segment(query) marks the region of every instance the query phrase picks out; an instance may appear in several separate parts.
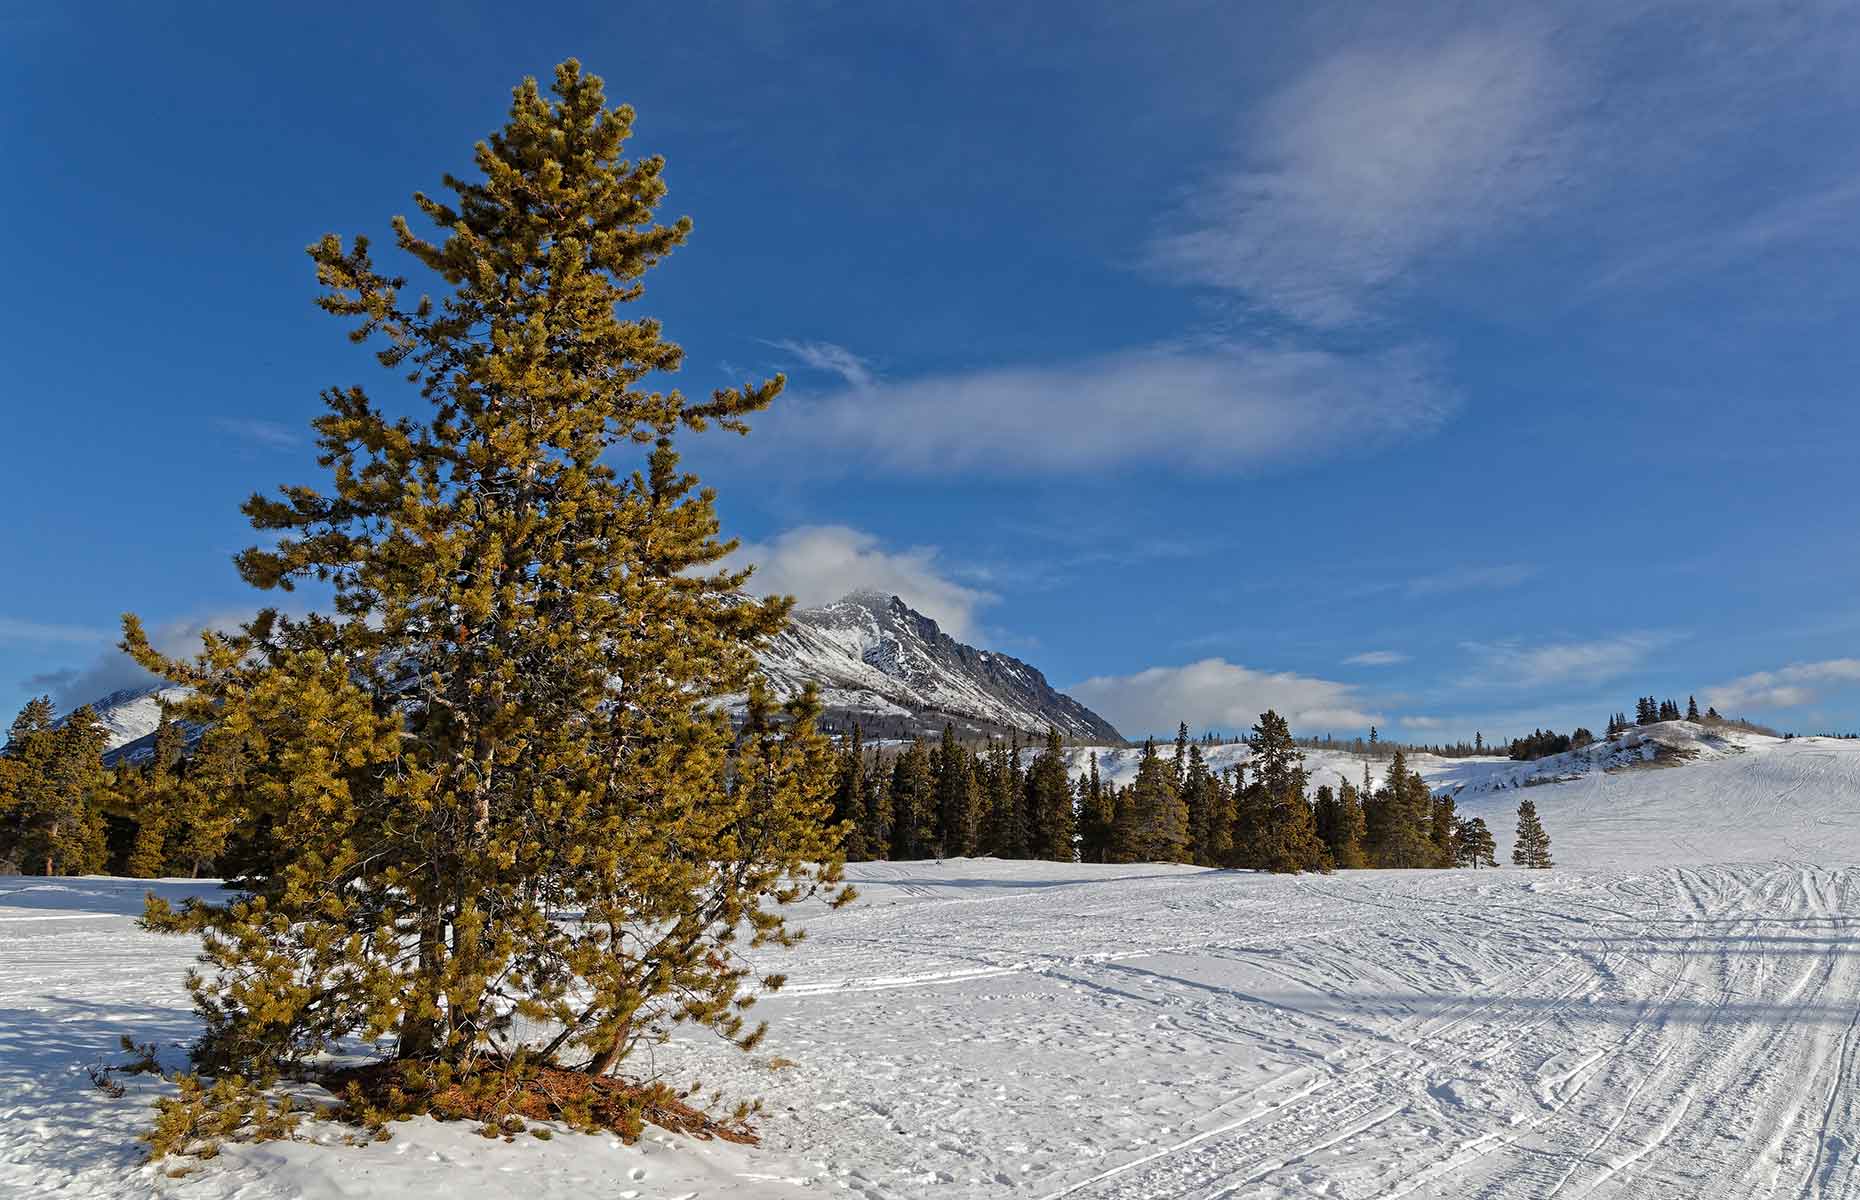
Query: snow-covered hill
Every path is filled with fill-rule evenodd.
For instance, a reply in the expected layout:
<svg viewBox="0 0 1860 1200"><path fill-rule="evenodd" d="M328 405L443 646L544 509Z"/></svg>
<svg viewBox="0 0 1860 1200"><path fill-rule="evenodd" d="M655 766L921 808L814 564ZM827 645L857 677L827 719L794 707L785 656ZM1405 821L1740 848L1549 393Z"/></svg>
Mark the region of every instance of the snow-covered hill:
<svg viewBox="0 0 1860 1200"><path fill-rule="evenodd" d="M149 687L122 689L89 703L107 732L106 749L110 751L152 736L160 721L162 702L181 699L186 693L186 689L170 686L157 685Z"/></svg>
<svg viewBox="0 0 1860 1200"><path fill-rule="evenodd" d="M759 656L764 671L778 695L792 695L810 681L820 687L830 723L860 722L875 738L937 732L949 720L965 735L1013 730L1042 732L1051 725L1067 737L1083 741L1121 743L1121 735L1107 721L1049 685L1040 671L1012 656L973 648L942 633L936 622L912 609L895 595L862 590L831 604L797 611L788 629Z"/></svg>

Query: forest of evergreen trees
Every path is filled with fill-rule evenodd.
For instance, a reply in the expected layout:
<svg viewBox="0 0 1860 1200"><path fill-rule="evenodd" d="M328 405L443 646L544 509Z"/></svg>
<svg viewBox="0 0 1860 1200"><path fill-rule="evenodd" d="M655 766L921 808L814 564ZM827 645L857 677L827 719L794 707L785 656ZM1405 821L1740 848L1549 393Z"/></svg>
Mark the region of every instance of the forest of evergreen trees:
<svg viewBox="0 0 1860 1200"><path fill-rule="evenodd" d="M1069 779L1063 742L1054 730L1040 743L995 738L976 749L962 743L950 726L934 746L919 738L898 750L868 749L857 727L842 742L833 811L848 831L845 846L849 860L918 859L973 855L1097 863L1170 862L1287 872L1373 867L1421 868L1494 865L1495 841L1481 818L1461 819L1451 796L1436 796L1396 746L1379 784L1365 761L1363 782L1309 790L1300 748L1283 717L1269 710L1252 729L1249 761L1223 771L1212 769L1203 750L1210 739L1192 739L1185 724L1179 728L1173 757L1163 755L1152 740L1145 742L1136 778L1121 787L1101 777L1095 753L1087 771Z"/></svg>

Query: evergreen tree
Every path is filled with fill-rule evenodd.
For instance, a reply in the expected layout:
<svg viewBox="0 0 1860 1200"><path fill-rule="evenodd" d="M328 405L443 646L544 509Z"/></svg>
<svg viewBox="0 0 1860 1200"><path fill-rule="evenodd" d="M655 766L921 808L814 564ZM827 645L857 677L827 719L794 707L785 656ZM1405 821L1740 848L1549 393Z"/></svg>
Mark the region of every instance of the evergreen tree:
<svg viewBox="0 0 1860 1200"><path fill-rule="evenodd" d="M682 360L655 320L619 315L643 294L642 276L688 237L690 223L654 224L663 160L621 158L632 110L607 108L600 82L569 61L556 70L552 101L530 80L516 90L507 124L477 148L478 181L446 178L453 200L414 196L440 241L395 221L398 249L446 285L440 301L404 299L403 281L376 270L367 242L327 236L311 249L326 312L355 320L354 340L378 342L381 363L416 382L431 412L392 419L359 387L329 389L316 429L329 490L295 486L244 505L253 526L277 539L237 557L242 577L262 590L315 581L333 590L333 614L296 620L268 610L234 634L209 634L192 663L166 660L127 617L124 642L143 665L194 691L177 716L213 726L217 767L187 777L239 823L238 838L255 849L243 895L175 910L151 898L149 928L203 935L205 969L191 983L206 1028L196 1059L205 1069L261 1079L344 1038L394 1039L397 1055L471 1073L520 1045L520 1028L557 1031L526 1046L531 1056L603 1075L683 1022L708 1027L748 1049L762 1034L743 1015L759 990L780 985L742 951L794 942L782 906L820 890L844 902L830 808L835 766L811 692L777 710L755 679L754 649L786 625L790 601L742 601L746 573L726 570L712 494L680 469L675 438L714 426L742 433L783 381L716 391L704 402L641 385ZM745 724L736 735L718 702L746 692ZM637 450L630 473L612 464Z"/></svg>
<svg viewBox="0 0 1860 1200"><path fill-rule="evenodd" d="M1188 764L1184 776L1183 800L1189 827L1191 861L1204 866L1219 866L1229 860L1234 819L1233 800L1219 776L1210 770L1197 745L1188 747Z"/></svg>
<svg viewBox="0 0 1860 1200"><path fill-rule="evenodd" d="M1376 793L1374 806L1366 806L1374 816L1370 831L1372 859L1378 867L1408 869L1434 866L1435 851L1430 835L1432 810L1430 789L1419 775L1408 770L1404 751L1398 747L1394 753L1383 787Z"/></svg>
<svg viewBox="0 0 1860 1200"><path fill-rule="evenodd" d="M1146 741L1136 777L1125 791L1125 800L1128 806L1128 861L1153 862L1180 862L1186 859L1188 848L1187 811L1174 787L1172 769L1162 764L1152 739Z"/></svg>
<svg viewBox="0 0 1860 1200"><path fill-rule="evenodd" d="M1027 786L1031 808L1039 817L1038 831L1042 841L1029 848L1032 856L1052 861L1073 862L1076 824L1072 801L1072 791L1065 764L1063 742L1056 729L1050 727L1044 748L1035 758L1028 775Z"/></svg>
<svg viewBox="0 0 1860 1200"><path fill-rule="evenodd" d="M1097 753L1090 754L1088 773L1081 777L1080 806L1080 852L1082 861L1096 863L1114 862L1113 852L1116 816L1114 795L1101 778Z"/></svg>
<svg viewBox="0 0 1860 1200"><path fill-rule="evenodd" d="M977 852L977 824L978 790L973 756L957 742L953 725L946 722L936 764L935 785L939 808L940 842L946 855L971 856Z"/></svg>
<svg viewBox="0 0 1860 1200"><path fill-rule="evenodd" d="M1318 835L1311 807L1305 796L1308 776L1286 720L1269 709L1252 729L1249 782L1235 800L1240 815L1232 852L1236 865L1277 872L1294 872L1331 869L1328 854Z"/></svg>
<svg viewBox="0 0 1860 1200"><path fill-rule="evenodd" d="M914 738L909 748L897 758L891 779L890 794L894 821L891 854L892 860L914 860L933 856L941 852L937 843L937 805L928 752L922 738Z"/></svg>
<svg viewBox="0 0 1860 1200"><path fill-rule="evenodd" d="M1023 857L1025 838L1022 816L1021 790L1018 766L1018 739L1011 743L997 742L991 748L992 765L989 775L989 803L993 816L993 853L1002 858L1013 859Z"/></svg>
<svg viewBox="0 0 1860 1200"><path fill-rule="evenodd" d="M1657 705L1651 697L1642 697L1637 703L1636 724L1642 726L1650 725L1658 720Z"/></svg>
<svg viewBox="0 0 1860 1200"><path fill-rule="evenodd" d="M888 860L895 824L895 815L891 804L889 783L891 775L890 765L875 751L872 766L865 774L865 821L863 839L868 853L873 860Z"/></svg>
<svg viewBox="0 0 1860 1200"><path fill-rule="evenodd" d="M1475 868L1484 867L1495 867L1495 840L1481 817L1470 817L1460 823L1456 844L1456 859L1457 865Z"/></svg>
<svg viewBox="0 0 1860 1200"><path fill-rule="evenodd" d="M1174 745L1175 754L1172 764L1175 785L1178 795L1186 795L1188 759L1186 754L1189 743L1189 730L1185 722L1180 722Z"/></svg>
<svg viewBox="0 0 1860 1200"><path fill-rule="evenodd" d="M1459 852L1457 841L1459 830L1455 799L1447 793L1433 798L1431 813L1430 838L1434 851L1434 866L1448 868L1456 865Z"/></svg>
<svg viewBox="0 0 1860 1200"><path fill-rule="evenodd" d="M1340 785L1335 803L1335 821L1331 835L1325 838L1327 848L1334 866L1340 869L1359 869L1368 865L1364 811L1361 793L1351 783L1345 782Z"/></svg>
<svg viewBox="0 0 1860 1200"><path fill-rule="evenodd" d="M0 859L46 875L93 873L102 870L108 859L102 806L110 783L101 762L106 732L90 707L79 708L62 722L55 721L51 700L42 696L29 702L11 725L3 756L9 767L0 778Z"/></svg>
<svg viewBox="0 0 1860 1200"><path fill-rule="evenodd" d="M1517 833L1511 860L1515 865L1535 869L1547 869L1554 865L1549 852L1550 840L1539 818L1533 801L1527 797L1521 800L1518 809Z"/></svg>
<svg viewBox="0 0 1860 1200"><path fill-rule="evenodd" d="M868 857L865 835L866 785L862 730L855 721L844 739L833 796L833 822L844 830L843 851L848 861L861 861Z"/></svg>
<svg viewBox="0 0 1860 1200"><path fill-rule="evenodd" d="M1700 719L1700 714L1697 706L1695 697L1689 695L1685 718L1688 722L1697 723Z"/></svg>

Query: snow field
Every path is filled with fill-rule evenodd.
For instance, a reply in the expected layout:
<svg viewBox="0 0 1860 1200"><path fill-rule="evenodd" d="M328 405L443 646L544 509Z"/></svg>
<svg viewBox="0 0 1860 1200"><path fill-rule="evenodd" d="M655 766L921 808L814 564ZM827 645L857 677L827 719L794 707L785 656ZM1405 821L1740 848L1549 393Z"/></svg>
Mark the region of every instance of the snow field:
<svg viewBox="0 0 1860 1200"><path fill-rule="evenodd" d="M1517 798L1535 799L1553 838L1558 871L1367 872L1282 878L1172 866L1095 866L977 860L853 866L864 900L840 912L808 911L809 941L766 962L796 982L758 1007L773 1029L754 1056L696 1037L636 1065L765 1100L760 1149L651 1138L634 1147L574 1134L504 1145L425 1120L397 1125L393 1141L358 1149L289 1144L233 1148L179 1181L139 1166L131 1138L157 1085L131 1078L121 1101L91 1089L83 1066L118 1059L117 1033L180 1043L194 1031L181 982L191 948L134 931L141 882L0 879L0 1197L98 1197L561 1196L1195 1198L1474 1196L1493 1198L1847 1196L1860 1139L1860 942L1860 748L1852 743L1753 739L1730 752L1529 788L1464 788L1461 809L1485 816L1507 852Z"/></svg>

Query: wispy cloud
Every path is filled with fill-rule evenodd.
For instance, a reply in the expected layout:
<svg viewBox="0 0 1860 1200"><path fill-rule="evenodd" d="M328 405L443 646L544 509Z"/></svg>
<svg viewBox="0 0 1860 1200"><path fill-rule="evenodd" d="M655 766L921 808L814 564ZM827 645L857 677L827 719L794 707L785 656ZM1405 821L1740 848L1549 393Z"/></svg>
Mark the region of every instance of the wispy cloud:
<svg viewBox="0 0 1860 1200"><path fill-rule="evenodd" d="M783 339L768 341L764 344L789 352L809 368L838 376L853 389L863 389L871 386L877 378L869 362L846 347L826 341L802 341Z"/></svg>
<svg viewBox="0 0 1860 1200"><path fill-rule="evenodd" d="M221 431L246 442L272 449L289 449L304 444L305 438L301 431L295 427L274 421L256 418L219 418L214 421L214 426Z"/></svg>
<svg viewBox="0 0 1860 1200"><path fill-rule="evenodd" d="M1714 226L1668 237L1622 258L1602 272L1596 283L1602 288L1658 284L1720 270L1743 261L1791 249L1853 247L1860 242L1860 177L1852 177L1765 205L1722 226Z"/></svg>
<svg viewBox="0 0 1860 1200"><path fill-rule="evenodd" d="M897 595L914 608L935 620L949 634L962 640L975 635L977 612L997 598L992 593L957 582L934 546L887 549L876 535L844 525L814 525L791 529L765 543L745 543L730 560L730 565L754 564L756 569L749 586L756 593L793 595L804 606L830 602L858 589L873 589Z"/></svg>
<svg viewBox="0 0 1860 1200"><path fill-rule="evenodd" d="M1241 149L1194 190L1173 222L1150 244L1151 263L1175 279L1235 291L1266 308L1314 326L1336 326L1360 317L1371 294L1393 282L1416 260L1442 249L1471 246L1515 221L1557 174L1557 118L1566 89L1539 30L1518 24L1397 45L1375 45L1345 50L1321 62L1268 102L1241 133Z"/></svg>
<svg viewBox="0 0 1860 1200"><path fill-rule="evenodd" d="M1374 650L1355 654L1343 660L1344 664L1350 665L1376 667L1397 665L1409 661L1410 655L1390 650Z"/></svg>
<svg viewBox="0 0 1860 1200"><path fill-rule="evenodd" d="M1227 470L1323 456L1429 432L1442 424L1456 407L1456 398L1437 378L1430 355L1412 347L1358 356L1283 345L1220 344L1160 347L1067 363L999 367L867 384L817 397L800 396L771 416L762 448L830 448L867 467L923 473L1002 469L1062 472L1126 463L1168 463L1199 470Z"/></svg>
<svg viewBox="0 0 1860 1200"><path fill-rule="evenodd" d="M87 644L96 644L110 641L112 633L91 627L34 621L0 616L0 642Z"/></svg>
<svg viewBox="0 0 1860 1200"><path fill-rule="evenodd" d="M1408 595L1418 597L1476 590L1495 590L1517 586L1537 574L1539 568L1532 564L1512 563L1492 565L1457 567L1410 579L1402 586Z"/></svg>
<svg viewBox="0 0 1860 1200"><path fill-rule="evenodd" d="M1704 689L1702 694L1708 704L1731 716L1745 710L1782 709L1800 707L1818 701L1825 685L1860 682L1860 659L1845 658L1789 665L1773 671L1757 672Z"/></svg>
<svg viewBox="0 0 1860 1200"><path fill-rule="evenodd" d="M1154 667L1128 675L1092 677L1068 689L1069 693L1106 717L1128 736L1173 730L1178 722L1187 722L1192 728L1237 731L1250 728L1267 708L1280 712L1297 732L1362 729L1381 720L1366 709L1357 689L1351 685L1287 672L1257 671L1216 657L1183 665Z"/></svg>
<svg viewBox="0 0 1860 1200"><path fill-rule="evenodd" d="M1479 662L1471 676L1462 681L1466 686L1500 686L1533 687L1567 683L1597 683L1621 676L1646 661L1654 651L1676 640L1669 634L1648 631L1628 633L1609 637L1532 645L1515 641L1462 643L1462 648Z"/></svg>

